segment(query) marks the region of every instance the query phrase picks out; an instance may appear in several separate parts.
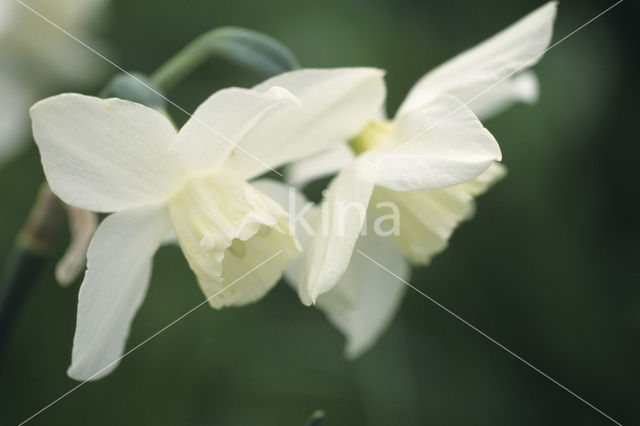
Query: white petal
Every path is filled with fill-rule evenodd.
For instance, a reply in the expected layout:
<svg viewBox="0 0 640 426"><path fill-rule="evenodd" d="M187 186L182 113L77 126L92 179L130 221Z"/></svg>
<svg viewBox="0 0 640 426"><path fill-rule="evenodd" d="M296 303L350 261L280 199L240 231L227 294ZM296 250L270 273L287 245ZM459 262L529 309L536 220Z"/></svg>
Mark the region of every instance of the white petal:
<svg viewBox="0 0 640 426"><path fill-rule="evenodd" d="M486 90L487 94L496 87L489 88L512 73L522 71L538 62L551 40L554 20L556 15L557 1L546 4L477 46L460 54L427 74L416 83L400 108L398 114L403 114L421 107L435 98L444 94L459 96L466 103ZM470 104L470 109L474 110L475 101Z"/></svg>
<svg viewBox="0 0 640 426"><path fill-rule="evenodd" d="M530 71L526 71L503 81L468 105L473 111L479 119L484 120L499 114L516 103L520 102L528 104L534 103L538 100L539 88L538 79L534 73ZM467 95L466 90L462 89L457 92L457 96L462 99L469 99L474 96L473 94Z"/></svg>
<svg viewBox="0 0 640 426"><path fill-rule="evenodd" d="M318 298L316 305L326 314L328 318L346 337L345 355L350 358L356 358L372 346L391 322L400 306L406 285L361 254L357 250L379 262L402 279L408 279L409 267L403 256L395 245L391 237L377 236L374 232L360 238L356 246L356 250L346 271L335 287Z"/></svg>
<svg viewBox="0 0 640 426"><path fill-rule="evenodd" d="M319 232L312 241L307 258L309 262L307 279L299 289L303 303L308 304L314 302L319 295L328 291L339 281L350 261L354 247L366 220L366 214L369 202L374 186L374 180L371 174L362 172L368 165L368 157L366 153L357 159L353 164L342 170L330 184L326 197L322 204L322 221Z"/></svg>
<svg viewBox="0 0 640 426"><path fill-rule="evenodd" d="M314 69L300 70L282 74L266 81L252 89L259 93L266 93L275 86L285 88L299 100L299 105L291 105L273 110L263 116L242 139L240 145L261 162L237 149L234 156L227 162L227 167L246 178L254 177L268 170L263 163L273 168L339 145L356 134L371 120L378 116L385 94L385 89L382 71L370 68L345 68L324 70Z"/></svg>
<svg viewBox="0 0 640 426"><path fill-rule="evenodd" d="M197 108L193 115L181 129L172 147L180 157L185 167L191 171L196 171L200 169L208 169L223 164L236 148L241 138L260 118L264 114L275 107L291 104L296 104L297 100L284 89L261 93L249 89L230 88L216 92Z"/></svg>
<svg viewBox="0 0 640 426"><path fill-rule="evenodd" d="M278 282L288 261L300 254L300 249L286 213L278 204L238 177L227 173L215 173L204 177L192 179L185 186L171 201L169 207L172 222L181 248L211 306L215 308L244 305L260 299Z"/></svg>
<svg viewBox="0 0 640 426"><path fill-rule="evenodd" d="M394 121L393 137L396 143L388 148L374 150L378 158L373 160L371 171L376 174L376 184L398 191L411 191L442 188L465 182L477 176L485 170L496 160L501 158L499 146L491 134L468 108L455 98L448 96L443 96L424 107L401 116Z"/></svg>
<svg viewBox="0 0 640 426"><path fill-rule="evenodd" d="M118 99L103 99L75 94L62 94L40 101L31 108L34 138L40 150L44 171L53 192L68 204L93 211L117 211L163 200L173 191L179 180L176 162L168 156L168 146L177 134L170 122L158 112L139 104Z"/></svg>
<svg viewBox="0 0 640 426"><path fill-rule="evenodd" d="M303 187L314 180L329 176L336 173L340 170L348 165L354 158L353 152L345 143L337 147L297 161L287 166L285 170L285 176L287 181L293 185Z"/></svg>
<svg viewBox="0 0 640 426"><path fill-rule="evenodd" d="M453 232L461 222L470 218L473 214L475 207L475 198L504 176L505 170L501 164L495 162L488 170L473 180L459 185L443 189L408 192L401 192L391 191L382 187L376 187L372 199L372 204L376 204L382 201L392 202L399 208L399 234L396 238L396 242L403 253L413 262L417 264L428 264L433 256L445 249Z"/></svg>
<svg viewBox="0 0 640 426"><path fill-rule="evenodd" d="M69 376L78 380L93 380L104 376L116 367L123 352L131 323L146 293L151 272L153 256L170 227L166 207L160 205L137 208L116 213L109 216L101 223L90 245L88 255L88 267L79 294L77 323L73 346L72 363L68 371Z"/></svg>

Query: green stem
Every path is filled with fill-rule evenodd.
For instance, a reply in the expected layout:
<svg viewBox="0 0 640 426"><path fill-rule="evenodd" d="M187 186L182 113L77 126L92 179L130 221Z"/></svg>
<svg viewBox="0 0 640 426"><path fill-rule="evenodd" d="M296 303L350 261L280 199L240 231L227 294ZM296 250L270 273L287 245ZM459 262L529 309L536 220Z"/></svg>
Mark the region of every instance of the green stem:
<svg viewBox="0 0 640 426"><path fill-rule="evenodd" d="M65 212L60 200L52 193L47 185L43 184L35 204L24 227L20 232L5 266L0 284L0 353L4 352L12 326L29 292L46 263L48 257L65 225Z"/></svg>
<svg viewBox="0 0 640 426"><path fill-rule="evenodd" d="M171 58L151 75L151 82L166 93L170 90L187 75L211 58L218 57L248 68L260 74L273 75L298 68L299 64L289 49L276 40L259 32L233 27L223 27L208 32L196 38Z"/></svg>
<svg viewBox="0 0 640 426"><path fill-rule="evenodd" d="M16 245L8 258L0 290L0 353L4 353L4 348L7 344L12 326L27 296L45 263L46 258L30 252L23 247Z"/></svg>
<svg viewBox="0 0 640 426"><path fill-rule="evenodd" d="M200 39L196 39L172 57L159 68L151 75L151 81L158 87L162 89L166 92L173 88L181 80L205 61L209 56L208 49L201 43L196 43Z"/></svg>

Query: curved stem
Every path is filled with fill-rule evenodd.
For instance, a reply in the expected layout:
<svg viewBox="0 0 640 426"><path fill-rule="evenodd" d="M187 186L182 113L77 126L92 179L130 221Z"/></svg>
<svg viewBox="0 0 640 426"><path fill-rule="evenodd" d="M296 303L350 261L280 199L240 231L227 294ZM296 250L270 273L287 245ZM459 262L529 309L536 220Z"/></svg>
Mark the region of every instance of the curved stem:
<svg viewBox="0 0 640 426"><path fill-rule="evenodd" d="M167 61L151 75L151 82L157 87L166 92L170 90L186 76L210 58L219 57L248 68L260 74L273 75L298 68L299 64L289 49L276 40L259 32L233 27L223 27L208 32L195 39Z"/></svg>

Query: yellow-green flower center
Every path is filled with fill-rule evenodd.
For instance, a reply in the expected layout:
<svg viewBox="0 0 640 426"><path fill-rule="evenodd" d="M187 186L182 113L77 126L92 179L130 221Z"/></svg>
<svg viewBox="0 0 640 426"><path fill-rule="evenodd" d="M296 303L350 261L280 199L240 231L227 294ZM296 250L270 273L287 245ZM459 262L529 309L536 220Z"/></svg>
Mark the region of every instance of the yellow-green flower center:
<svg viewBox="0 0 640 426"><path fill-rule="evenodd" d="M391 132L391 123L388 121L371 121L360 134L348 141L350 147L356 155L358 155L368 150L379 147L385 144L388 139Z"/></svg>

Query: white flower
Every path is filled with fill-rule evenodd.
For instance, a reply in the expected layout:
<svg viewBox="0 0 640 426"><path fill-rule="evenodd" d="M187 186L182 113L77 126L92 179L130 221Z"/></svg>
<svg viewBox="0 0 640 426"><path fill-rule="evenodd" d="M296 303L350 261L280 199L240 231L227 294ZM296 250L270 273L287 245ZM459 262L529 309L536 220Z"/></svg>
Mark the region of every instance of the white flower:
<svg viewBox="0 0 640 426"><path fill-rule="evenodd" d="M146 293L154 252L173 233L212 307L237 306L258 300L278 281L288 259L295 257L300 251L284 209L245 181L319 149L325 149L357 133L383 101L384 86L380 70L363 68L329 70L301 70L274 77L250 90L233 88L219 91L206 100L178 133L164 115L142 105L118 99L102 99L74 94L62 94L39 102L31 108L34 136L40 150L45 175L54 193L68 204L93 211L114 212L101 223L89 247L87 271L79 293L78 319L69 376L78 379L99 378L113 369L123 351L131 322ZM252 273L246 273L272 257ZM220 291L236 280L240 280L224 291Z"/></svg>
<svg viewBox="0 0 640 426"><path fill-rule="evenodd" d="M26 8L15 0L0 0L0 113L3 118L0 123L0 164L17 154L20 149L26 146L28 125L28 108L37 98L38 93L42 94L59 84L78 83L86 84L100 77L104 66L102 60L73 40L39 16ZM93 46L98 45L88 28L99 18L103 17L107 0L31 0L24 3L34 10L75 36Z"/></svg>
<svg viewBox="0 0 640 426"><path fill-rule="evenodd" d="M287 175L290 182L300 185L312 179L340 170L330 185L324 201L326 217L322 219L327 227L305 246L306 265L290 273L304 304L315 303L347 337L347 355L357 356L371 346L393 316L405 286L363 256L355 253L358 249L379 262L405 280L409 272L405 257L417 264L427 264L434 255L445 249L452 233L459 223L473 215L474 199L505 173L503 167L494 161L500 160L500 151L494 139L476 117L487 118L517 101L532 102L537 98L537 81L531 72L519 72L536 63L550 42L557 4L553 1L538 9L503 31L470 50L459 55L424 76L412 89L393 120L376 119L346 145L289 166ZM399 210L399 236L383 237L368 232L360 237L362 226L381 218L375 206L382 201L393 203ZM366 217L344 207L355 203L367 211Z"/></svg>

